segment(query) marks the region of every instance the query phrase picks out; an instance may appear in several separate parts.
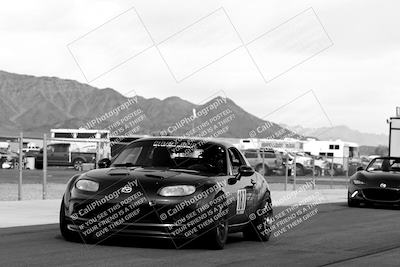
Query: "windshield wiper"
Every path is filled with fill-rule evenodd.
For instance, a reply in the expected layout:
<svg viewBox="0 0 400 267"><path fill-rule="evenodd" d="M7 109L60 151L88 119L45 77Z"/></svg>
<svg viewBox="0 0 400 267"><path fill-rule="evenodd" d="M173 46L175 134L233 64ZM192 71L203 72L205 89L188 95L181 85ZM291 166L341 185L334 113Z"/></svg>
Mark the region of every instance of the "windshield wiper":
<svg viewBox="0 0 400 267"><path fill-rule="evenodd" d="M177 172L181 172L194 173L200 173L200 172L196 170L184 169L174 168L169 169L168 170Z"/></svg>
<svg viewBox="0 0 400 267"><path fill-rule="evenodd" d="M116 167L137 167L141 165L137 165L129 162L128 163L114 164L111 166Z"/></svg>

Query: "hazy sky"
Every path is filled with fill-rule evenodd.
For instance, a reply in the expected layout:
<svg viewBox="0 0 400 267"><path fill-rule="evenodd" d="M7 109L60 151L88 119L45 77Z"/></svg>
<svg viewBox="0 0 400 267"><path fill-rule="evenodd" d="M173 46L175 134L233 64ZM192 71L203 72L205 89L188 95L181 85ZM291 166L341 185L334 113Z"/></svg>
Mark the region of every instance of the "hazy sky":
<svg viewBox="0 0 400 267"><path fill-rule="evenodd" d="M399 15L400 3L395 1L251 1L250 5L242 1L128 1L15 0L2 3L0 11L0 69L11 72L43 76L54 76L77 80L100 88L111 87L123 93L135 90L137 94L147 97L165 98L174 94L197 104L215 93L224 94L248 111L260 117L294 125L299 124L309 127L317 127L343 124L363 132L388 133L386 119L394 115L396 105L400 105L400 20ZM273 111L282 105L286 106L271 115Z"/></svg>

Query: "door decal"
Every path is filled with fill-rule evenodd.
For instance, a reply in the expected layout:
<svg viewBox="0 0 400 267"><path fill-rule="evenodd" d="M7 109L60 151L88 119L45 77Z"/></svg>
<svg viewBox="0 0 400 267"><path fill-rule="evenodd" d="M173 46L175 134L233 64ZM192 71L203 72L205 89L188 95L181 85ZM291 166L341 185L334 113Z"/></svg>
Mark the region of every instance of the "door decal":
<svg viewBox="0 0 400 267"><path fill-rule="evenodd" d="M246 206L246 189L241 189L237 191L237 205L236 210L237 214L244 214L244 213Z"/></svg>

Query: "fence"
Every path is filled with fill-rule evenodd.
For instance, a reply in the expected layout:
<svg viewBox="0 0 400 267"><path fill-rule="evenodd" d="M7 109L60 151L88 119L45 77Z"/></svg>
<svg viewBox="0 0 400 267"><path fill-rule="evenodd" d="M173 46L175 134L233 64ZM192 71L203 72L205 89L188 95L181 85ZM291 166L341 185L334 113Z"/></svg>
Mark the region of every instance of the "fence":
<svg viewBox="0 0 400 267"><path fill-rule="evenodd" d="M17 177L17 200L23 200L23 181L29 181L24 186L30 185L29 190L37 192L38 181L41 185L41 199L48 199L48 167L52 165L61 165L70 168L51 170L52 183L55 179L57 184L62 185L58 191L65 187L65 182L76 173L96 167L96 164L101 158L110 156L110 143L108 139L94 138L79 139L67 138L47 138L45 133L43 137L43 148L48 148L34 151L24 148L24 138L22 132L19 137L14 139L18 141L18 155L11 159L7 158L5 163L2 156L1 168L4 162L6 167L17 171L17 172L10 170L1 172L3 184L11 185L15 184L15 180ZM38 176L42 176L40 182ZM40 169L35 171L29 169ZM0 198L0 199L7 200L7 198ZM27 173L26 179L23 179Z"/></svg>
<svg viewBox="0 0 400 267"><path fill-rule="evenodd" d="M275 189L286 190L291 187L295 190L298 183L312 182L314 189L317 185L321 188L329 188L346 187L350 176L354 174L360 166L366 168L367 162L361 162L360 158L337 157L318 157L301 154L287 154L282 157L277 156L276 153L271 151L263 152L259 149L258 156L245 154L251 164L257 171L266 176L268 182L273 185Z"/></svg>
<svg viewBox="0 0 400 267"><path fill-rule="evenodd" d="M359 159L331 157L323 158L292 154L291 158L287 153L283 158L271 157L267 156L267 154L261 153L261 157L251 159L256 161L251 164L260 172L264 173L273 190L294 190L300 185L308 182L312 183L314 190L318 185L318 188L334 188L347 186L349 177L356 172L357 168L361 166L365 168L366 162L361 163ZM18 154L13 166L19 172L11 172L1 174L11 176L6 179L15 185L15 181L18 181L15 195L21 200L27 198L23 194L23 182L28 181L28 184L35 184L35 191L39 190L38 186L40 185L41 199L47 199L49 195L49 179L53 187L50 193L54 195L54 191L62 195L67 179L75 174L85 170L86 167L91 168L95 168L95 164L103 157L109 157L114 144L114 153L118 152L129 140L114 140L113 142L103 139L83 139L83 140L67 138L48 138L45 134L43 137L43 147L47 147L48 144L58 144L67 143L74 144L78 147L89 146L92 150L88 149L84 152L82 148L79 152L93 154L94 156L93 160L82 162L76 166L76 170L69 168L60 169L48 168L53 163L48 161L50 151L44 148L42 152L42 163L41 170L31 171L26 170L31 162L29 153L25 153L25 158L22 153ZM22 132L18 138L18 150L23 151L24 138ZM68 155L68 161L70 165L72 160L70 152ZM84 162L92 164L91 167L86 166ZM29 176L24 178L26 171ZM274 162L275 166L270 165Z"/></svg>

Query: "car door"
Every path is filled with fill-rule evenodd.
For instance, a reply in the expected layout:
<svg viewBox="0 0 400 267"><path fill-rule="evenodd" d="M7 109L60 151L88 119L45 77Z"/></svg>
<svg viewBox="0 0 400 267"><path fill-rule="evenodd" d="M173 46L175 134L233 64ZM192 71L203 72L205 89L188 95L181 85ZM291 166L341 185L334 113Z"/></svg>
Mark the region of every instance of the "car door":
<svg viewBox="0 0 400 267"><path fill-rule="evenodd" d="M47 163L49 166L54 165L58 164L57 163L56 160L54 156L55 148L53 144L49 145L47 145ZM43 154L42 155L43 157Z"/></svg>
<svg viewBox="0 0 400 267"><path fill-rule="evenodd" d="M236 148L232 147L228 149L229 159L231 171L231 177L238 177L236 183L228 186L229 192L233 195L234 199L233 208L233 212L231 220L230 220L232 224L244 222L248 220L248 215L254 211L255 211L256 191L254 190L257 183L257 177L255 173L251 176L243 177L245 176L240 177L238 174L240 166L244 165L248 165L241 154Z"/></svg>
<svg viewBox="0 0 400 267"><path fill-rule="evenodd" d="M258 155L257 151L253 150L246 150L245 152L244 150L244 155L247 159L251 166L254 167L257 165L258 159Z"/></svg>
<svg viewBox="0 0 400 267"><path fill-rule="evenodd" d="M57 165L65 165L69 163L69 144L54 144L53 147L54 148L50 158L52 158L54 164Z"/></svg>

